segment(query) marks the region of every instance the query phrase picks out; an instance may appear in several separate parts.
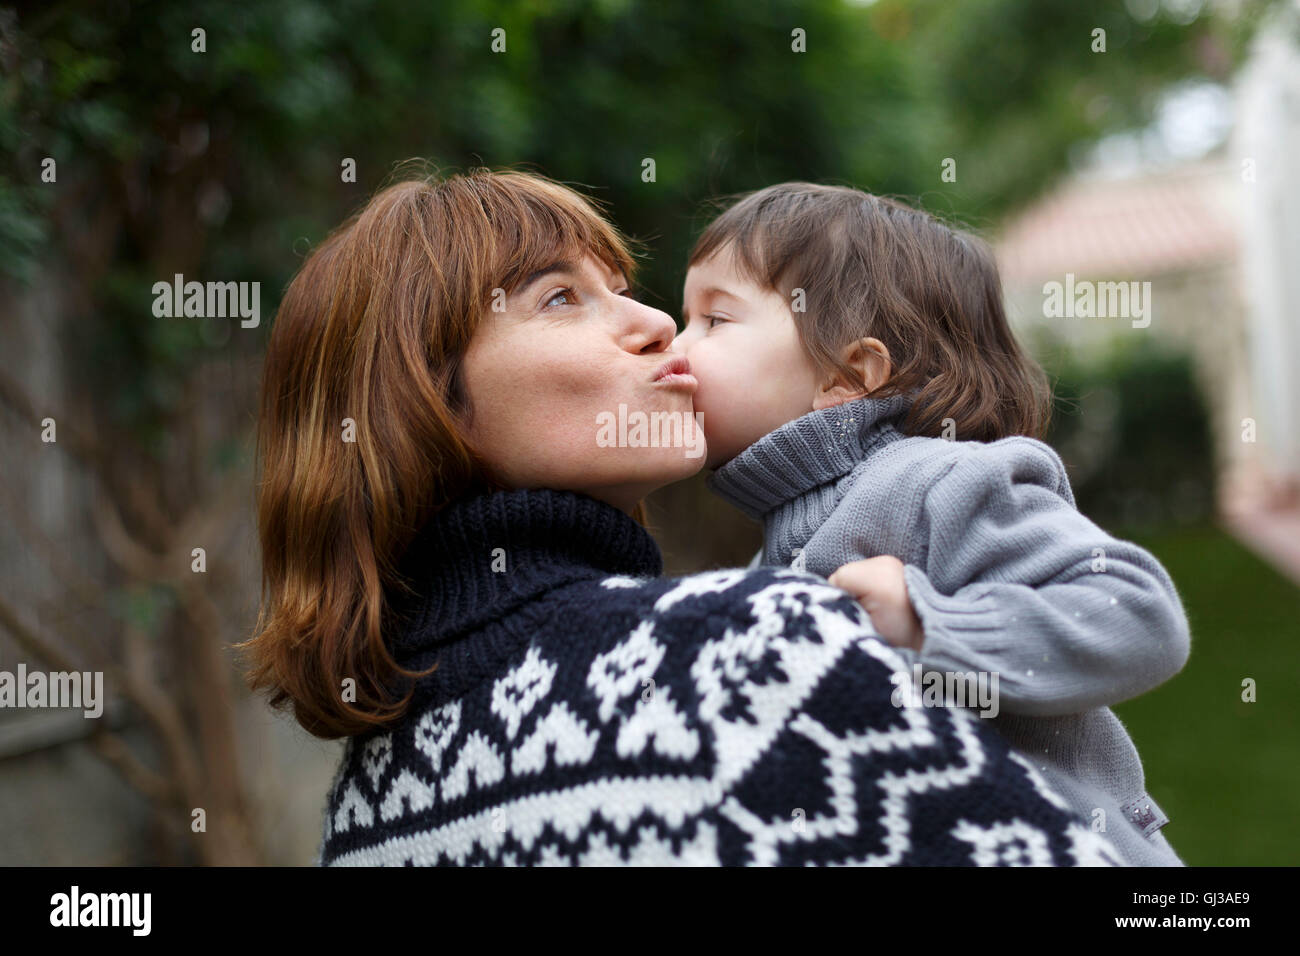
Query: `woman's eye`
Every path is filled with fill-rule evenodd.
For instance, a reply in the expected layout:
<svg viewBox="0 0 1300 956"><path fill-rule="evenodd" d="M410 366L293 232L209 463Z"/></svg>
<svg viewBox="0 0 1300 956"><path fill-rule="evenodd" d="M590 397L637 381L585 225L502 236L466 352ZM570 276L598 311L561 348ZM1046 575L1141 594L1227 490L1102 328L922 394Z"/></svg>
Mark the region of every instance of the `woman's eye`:
<svg viewBox="0 0 1300 956"><path fill-rule="evenodd" d="M552 297L548 299L545 304L548 308L558 299L565 298L570 300L570 304L573 297L573 290L570 288L565 288L556 292Z"/></svg>

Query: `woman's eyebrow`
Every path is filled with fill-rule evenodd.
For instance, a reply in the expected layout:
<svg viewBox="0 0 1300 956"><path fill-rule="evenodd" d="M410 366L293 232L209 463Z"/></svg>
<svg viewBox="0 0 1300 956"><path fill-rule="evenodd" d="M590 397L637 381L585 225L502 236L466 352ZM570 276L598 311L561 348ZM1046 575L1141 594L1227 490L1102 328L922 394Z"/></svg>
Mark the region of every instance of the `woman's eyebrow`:
<svg viewBox="0 0 1300 956"><path fill-rule="evenodd" d="M564 260L551 263L529 274L518 287L518 292L523 293L534 283L549 275L558 273L573 276L577 271L576 263L570 260Z"/></svg>

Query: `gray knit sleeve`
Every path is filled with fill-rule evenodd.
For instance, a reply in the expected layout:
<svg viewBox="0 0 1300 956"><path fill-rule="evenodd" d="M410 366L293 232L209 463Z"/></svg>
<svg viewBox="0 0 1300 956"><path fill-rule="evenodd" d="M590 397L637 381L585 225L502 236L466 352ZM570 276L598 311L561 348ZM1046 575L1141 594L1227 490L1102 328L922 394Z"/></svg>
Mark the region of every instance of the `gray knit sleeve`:
<svg viewBox="0 0 1300 956"><path fill-rule="evenodd" d="M1051 447L1028 438L1004 439L973 450L935 480L925 496L917 531L929 537L924 568L909 563L904 570L908 593L926 632L918 661L929 670L998 672L1002 710L1036 716L1067 714L1132 698L1166 681L1184 666L1190 651L1189 623L1171 578L1150 552L1108 534L1076 510L1063 465Z"/></svg>

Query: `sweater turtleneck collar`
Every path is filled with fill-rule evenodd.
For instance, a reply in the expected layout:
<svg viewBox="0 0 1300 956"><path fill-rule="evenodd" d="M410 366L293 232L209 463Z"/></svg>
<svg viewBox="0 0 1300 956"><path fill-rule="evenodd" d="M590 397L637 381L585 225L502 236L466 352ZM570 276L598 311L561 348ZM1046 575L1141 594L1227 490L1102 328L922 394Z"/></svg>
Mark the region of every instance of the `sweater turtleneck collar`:
<svg viewBox="0 0 1300 956"><path fill-rule="evenodd" d="M900 394L881 398L864 397L837 406L810 412L769 433L711 474L706 483L712 491L753 519L761 520L775 510L845 476L882 442L901 434L895 426L911 405L911 395Z"/></svg>
<svg viewBox="0 0 1300 956"><path fill-rule="evenodd" d="M528 489L492 492L459 499L442 508L416 536L400 562L400 573L411 581L415 595L396 598L395 605L404 622L393 636L390 644L400 656L451 644L462 633L504 616L547 591L575 581L614 575L657 576L663 571L660 550L646 530L632 518L616 508L579 493Z"/></svg>

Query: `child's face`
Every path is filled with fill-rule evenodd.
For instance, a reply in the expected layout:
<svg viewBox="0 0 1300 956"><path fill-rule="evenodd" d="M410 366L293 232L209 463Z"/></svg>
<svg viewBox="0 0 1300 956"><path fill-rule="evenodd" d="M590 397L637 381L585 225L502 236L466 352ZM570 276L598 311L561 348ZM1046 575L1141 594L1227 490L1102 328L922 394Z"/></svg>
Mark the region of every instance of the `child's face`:
<svg viewBox="0 0 1300 956"><path fill-rule="evenodd" d="M768 433L813 410L820 377L800 343L789 303L780 293L759 287L736 271L730 245L725 247L708 259L688 269L684 290L685 329L676 336L671 349L687 357L699 385L693 407L701 415L708 448L706 467L718 468Z"/></svg>

